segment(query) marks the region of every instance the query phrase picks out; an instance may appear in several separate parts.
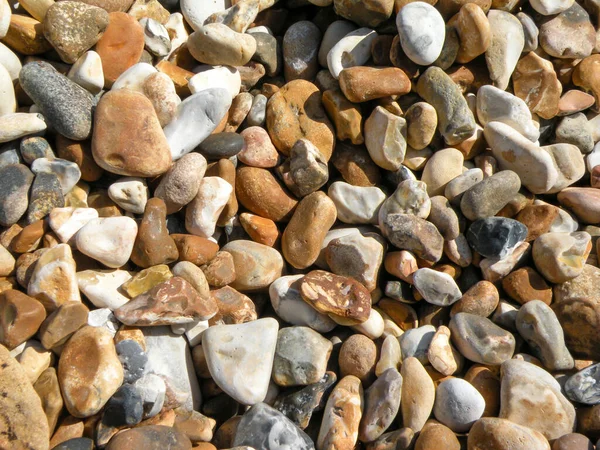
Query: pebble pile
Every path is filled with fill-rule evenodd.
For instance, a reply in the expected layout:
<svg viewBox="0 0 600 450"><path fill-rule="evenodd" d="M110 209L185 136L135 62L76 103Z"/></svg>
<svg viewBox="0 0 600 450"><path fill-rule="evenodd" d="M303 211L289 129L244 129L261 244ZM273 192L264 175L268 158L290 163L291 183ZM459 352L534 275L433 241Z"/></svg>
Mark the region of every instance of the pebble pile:
<svg viewBox="0 0 600 450"><path fill-rule="evenodd" d="M600 450L600 0L47 0L0 1L0 449L13 450Z"/></svg>

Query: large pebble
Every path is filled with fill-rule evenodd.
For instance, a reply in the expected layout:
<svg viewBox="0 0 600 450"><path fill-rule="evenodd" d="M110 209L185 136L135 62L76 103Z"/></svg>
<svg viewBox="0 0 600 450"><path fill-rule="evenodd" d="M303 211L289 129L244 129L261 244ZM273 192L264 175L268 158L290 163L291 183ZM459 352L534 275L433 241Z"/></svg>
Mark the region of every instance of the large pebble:
<svg viewBox="0 0 600 450"><path fill-rule="evenodd" d="M200 181L197 194L189 204L186 209L185 225L188 232L201 237L208 238L214 234L219 216L227 204L234 188L227 181L220 177L205 177Z"/></svg>
<svg viewBox="0 0 600 450"><path fill-rule="evenodd" d="M169 144L163 132L151 102L143 94L125 89L121 89L104 94L96 107L94 119L94 131L92 139L92 151L94 159L99 166L110 172L126 176L149 177L160 175L169 169L171 162L171 155L169 151ZM144 146L140 146L139 142L144 142Z"/></svg>
<svg viewBox="0 0 600 450"><path fill-rule="evenodd" d="M444 43L445 35L445 24L443 19L439 12L432 6L428 3L418 1L416 2L411 2L400 10L396 18L396 24L399 34L402 48L407 56L415 63L421 65L429 65L436 61L440 54Z"/></svg>
<svg viewBox="0 0 600 450"><path fill-rule="evenodd" d="M494 324L491 320L473 314L461 312L455 315L451 319L449 327L452 333L452 339L458 350L469 360L482 364L497 365L501 364L512 357L515 349L515 338L511 333Z"/></svg>
<svg viewBox="0 0 600 450"><path fill-rule="evenodd" d="M485 53L485 57L491 80L496 87L503 90L507 88L511 76L516 66L524 46L525 42L523 27L517 18L508 12L494 9L488 13L488 18L492 35L490 44Z"/></svg>
<svg viewBox="0 0 600 450"><path fill-rule="evenodd" d="M342 91L348 100L354 103L360 103L393 95L403 95L410 92L411 83L406 74L400 69L393 67L380 68L363 66L356 66L347 68L341 71L339 77L339 84Z"/></svg>
<svg viewBox="0 0 600 450"><path fill-rule="evenodd" d="M528 302L519 309L516 319L516 326L519 333L528 343L536 357L538 357L546 368L551 371L572 369L574 365L574 361L564 343L564 336L561 325L552 309L542 301L536 300Z"/></svg>
<svg viewBox="0 0 600 450"><path fill-rule="evenodd" d="M547 372L534 364L515 359L506 361L502 365L501 406L499 417L533 429L541 433L549 440L556 439L575 430L575 409L566 397L562 394L560 384Z"/></svg>
<svg viewBox="0 0 600 450"><path fill-rule="evenodd" d="M267 288L270 284L282 275L283 265L283 259L279 252L272 248L252 241L244 240L231 241L220 250L230 253L233 257L236 275L236 280L230 285L235 289L243 291L254 291Z"/></svg>
<svg viewBox="0 0 600 450"><path fill-rule="evenodd" d="M404 360L402 364L401 373L403 380L401 398L401 407L403 422L404 426L408 427L417 432L421 431L432 411L434 406L435 394L435 386L431 378L421 363L416 358L412 357Z"/></svg>
<svg viewBox="0 0 600 450"><path fill-rule="evenodd" d="M415 287L427 302L435 305L444 306L451 305L459 300L463 296L456 283L450 275L427 268L421 268L414 272L413 277L413 283Z"/></svg>
<svg viewBox="0 0 600 450"><path fill-rule="evenodd" d="M414 252L418 256L428 261L435 262L441 258L443 250L444 239L433 224L410 214L389 214L380 225L384 236L396 247Z"/></svg>
<svg viewBox="0 0 600 450"><path fill-rule="evenodd" d="M326 59L327 65L333 77L337 79L341 71L346 68L365 64L371 56L371 46L377 36L376 32L369 28L361 28L352 31L340 38L327 54ZM341 21L337 23L343 24L343 31L346 31L346 22ZM323 48L323 43L320 47Z"/></svg>
<svg viewBox="0 0 600 450"><path fill-rule="evenodd" d="M86 139L90 134L92 127L92 95L87 91L54 69L50 64L43 62L31 62L23 67L19 75L19 81L25 91L37 105L40 111L57 132L70 139L79 140Z"/></svg>
<svg viewBox="0 0 600 450"><path fill-rule="evenodd" d="M526 226L517 220L501 217L487 217L489 218L479 219L472 223L466 233L466 237L470 246L481 255L488 258L503 258L509 255L514 249L517 246L526 239L528 231Z"/></svg>
<svg viewBox="0 0 600 450"><path fill-rule="evenodd" d="M391 113L379 105L365 122L364 132L365 136L365 143L371 157L376 164L382 168L391 171L397 171L404 159L407 147L406 140L406 122L403 118Z"/></svg>
<svg viewBox="0 0 600 450"><path fill-rule="evenodd" d="M129 301L129 299L119 291L121 285L131 279L132 275L128 272L123 270L105 271L85 270L77 273L77 280L79 288L84 295L98 308L109 308L113 311Z"/></svg>
<svg viewBox="0 0 600 450"><path fill-rule="evenodd" d="M427 184L427 194L432 197L443 193L447 184L462 173L464 159L463 155L459 150L452 148L447 148L435 152L428 160L422 172L421 181Z"/></svg>
<svg viewBox="0 0 600 450"><path fill-rule="evenodd" d="M312 22L306 20L293 23L287 30L283 38L283 52L284 74L286 81L301 79L312 81L315 77L318 70L318 51L321 40L321 33L318 27Z"/></svg>
<svg viewBox="0 0 600 450"><path fill-rule="evenodd" d="M329 186L328 195L336 206L338 219L344 223L355 224L362 224L377 223L379 209L386 199L385 193L380 188L373 186L357 186L341 181L336 181Z"/></svg>
<svg viewBox="0 0 600 450"><path fill-rule="evenodd" d="M360 425L358 438L362 442L370 442L375 440L381 436L392 423L399 410L401 401L402 377L396 369L390 368L381 374L378 378L364 393L364 401L365 405Z"/></svg>
<svg viewBox="0 0 600 450"><path fill-rule="evenodd" d="M266 318L242 324L213 326L205 331L202 338L202 346L210 374L223 391L242 404L253 405L262 402L267 395L277 340L278 324L273 318Z"/></svg>
<svg viewBox="0 0 600 450"><path fill-rule="evenodd" d="M206 171L207 165L206 159L200 153L191 153L180 158L162 178L158 186L154 192L154 196L164 200L169 214L177 211L192 201L196 196L203 176Z"/></svg>
<svg viewBox="0 0 600 450"><path fill-rule="evenodd" d="M123 369L117 356L111 333L104 328L98 327L85 326L75 333L69 341L62 352L58 367L58 377L67 409L74 417L88 417L98 413L123 382Z"/></svg>
<svg viewBox="0 0 600 450"><path fill-rule="evenodd" d="M486 417L477 421L472 427L468 437L468 449L489 448L495 450L550 450L550 446L545 436L533 429L514 422L509 420L491 417Z"/></svg>
<svg viewBox="0 0 600 450"><path fill-rule="evenodd" d="M274 450L283 450L288 447L300 450L314 450L314 445L310 437L297 427L295 424L279 411L266 404L261 402L254 405L243 415L237 426L233 445L240 449L253 448L268 448Z"/></svg>
<svg viewBox="0 0 600 450"><path fill-rule="evenodd" d="M101 59L97 52L90 50L81 55L75 63L71 67L67 75L67 77L94 95L100 92L104 86L104 77Z"/></svg>
<svg viewBox="0 0 600 450"><path fill-rule="evenodd" d="M9 226L14 224L26 213L28 206L28 193L34 177L30 170L25 165L19 164L13 164L0 169L0 190L4 193L0 199L0 224L3 226Z"/></svg>
<svg viewBox="0 0 600 450"><path fill-rule="evenodd" d="M128 217L105 217L91 220L77 232L76 241L77 249L88 256L101 262L108 267L117 268L126 264L130 257L138 230L138 226L134 220Z"/></svg>
<svg viewBox="0 0 600 450"><path fill-rule="evenodd" d="M251 35L239 33L220 23L210 23L199 27L196 31L189 36L187 43L190 54L197 60L202 63L214 65L219 65L242 66L248 63L256 50L256 41Z"/></svg>
<svg viewBox="0 0 600 450"><path fill-rule="evenodd" d="M193 150L212 133L223 118L231 105L231 95L224 88L211 88L199 92L187 98L178 106L176 116L164 129L164 134L170 148L172 159L176 160Z"/></svg>
<svg viewBox="0 0 600 450"><path fill-rule="evenodd" d="M0 143L8 142L30 135L43 132L47 129L47 124L44 116L38 113L20 113L16 113L6 114L0 117Z"/></svg>
<svg viewBox="0 0 600 450"><path fill-rule="evenodd" d="M594 27L586 10L575 1L570 7L559 14L544 21L540 27L539 42L541 47L548 55L559 58L565 58L580 59L588 56L592 53L596 40Z"/></svg>
<svg viewBox="0 0 600 450"><path fill-rule="evenodd" d="M586 232L574 232L570 233L545 233L534 241L532 255L537 268L544 277L549 281L553 283L562 283L574 278L581 274L588 256L592 248L590 235Z"/></svg>

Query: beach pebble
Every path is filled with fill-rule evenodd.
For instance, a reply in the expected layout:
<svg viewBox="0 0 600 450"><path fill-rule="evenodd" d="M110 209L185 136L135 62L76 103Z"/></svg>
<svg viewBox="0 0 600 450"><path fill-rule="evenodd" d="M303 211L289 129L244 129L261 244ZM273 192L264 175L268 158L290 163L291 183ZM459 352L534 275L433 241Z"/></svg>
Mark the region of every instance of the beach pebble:
<svg viewBox="0 0 600 450"><path fill-rule="evenodd" d="M99 261L108 267L115 268L121 267L129 260L138 230L138 226L134 220L128 217L105 217L91 220L77 232L76 239L76 245L78 250L94 259Z"/></svg>
<svg viewBox="0 0 600 450"><path fill-rule="evenodd" d="M232 186L226 181L219 177L205 177L200 181L197 194L192 201L188 205L186 209L186 228L190 233L201 237L208 238L214 234L217 222L221 213L228 201L233 190Z"/></svg>
<svg viewBox="0 0 600 450"><path fill-rule="evenodd" d="M494 9L489 12L487 16L492 34L490 44L485 53L486 63L490 74L490 78L494 85L500 89L505 90L507 87L525 44L525 38L523 28L521 24L517 18L508 12Z"/></svg>
<svg viewBox="0 0 600 450"><path fill-rule="evenodd" d="M68 78L94 95L100 92L104 86L104 75L100 56L94 50L89 50L80 56L77 60L71 67L68 73Z"/></svg>
<svg viewBox="0 0 600 450"><path fill-rule="evenodd" d="M398 371L394 368L390 368L381 374L378 378L364 393L364 409L359 429L359 434L358 439L362 442L370 442L375 440L381 436L387 429L391 425L399 410L401 401L402 377Z"/></svg>
<svg viewBox="0 0 600 450"><path fill-rule="evenodd" d="M404 95L410 91L410 81L406 74L400 69L394 67L378 68L364 66L348 67L341 71L339 75L339 84L340 88L348 100L354 103L360 103L393 95Z"/></svg>
<svg viewBox="0 0 600 450"><path fill-rule="evenodd" d="M401 408L404 425L418 432L422 429L433 410L436 390L435 386L431 378L421 363L415 357L405 359L402 364L401 373L403 379L401 397Z"/></svg>
<svg viewBox="0 0 600 450"><path fill-rule="evenodd" d="M232 99L240 93L241 85L241 78L239 70L233 67L227 66L216 66L205 65L197 67L195 74L188 82L188 86L192 95L202 91L213 88L222 88L227 90L231 95Z"/></svg>
<svg viewBox="0 0 600 450"><path fill-rule="evenodd" d="M455 432L467 432L471 427L483 414L485 405L485 401L481 394L468 382L462 379L455 378L443 381L438 386L436 390L435 401L433 412L437 420L438 420Z"/></svg>
<svg viewBox="0 0 600 450"><path fill-rule="evenodd" d="M219 65L242 66L248 63L256 50L256 40L250 35L239 33L220 23L210 23L198 27L196 31L189 36L187 43L190 54L198 61L205 64Z"/></svg>
<svg viewBox="0 0 600 450"><path fill-rule="evenodd" d="M527 227L519 221L502 217L487 217L489 218L479 219L472 223L467 231L466 236L470 246L481 255L488 258L503 258L509 255L527 236Z"/></svg>
<svg viewBox="0 0 600 450"><path fill-rule="evenodd" d="M341 71L345 68L364 65L371 56L371 46L377 36L377 32L369 28L362 28L353 30L341 37L333 47L328 52L326 58L327 66L333 77L337 79ZM339 28L345 31L347 22L339 21L340 25ZM323 48L323 43L320 47Z"/></svg>
<svg viewBox="0 0 600 450"><path fill-rule="evenodd" d="M336 206L338 218L341 222L352 224L360 224L377 223L379 210L386 199L385 195L381 189L377 187L364 187L356 186L340 181L333 182L328 190L328 195Z"/></svg>
<svg viewBox="0 0 600 450"><path fill-rule="evenodd" d="M270 284L282 275L283 265L283 259L280 253L271 247L251 241L245 240L237 240L229 243L222 247L222 251L230 253L233 257L236 275L236 279L231 285L234 289L238 289L242 291L250 291L263 289L267 288Z"/></svg>
<svg viewBox="0 0 600 450"><path fill-rule="evenodd" d="M431 325L423 325L423 326L407 330L398 338L400 345L402 357L404 359L412 357L416 358L424 365L428 364L428 351L435 332L435 327Z"/></svg>
<svg viewBox="0 0 600 450"><path fill-rule="evenodd" d="M468 439L468 445L476 448L483 445L494 446L493 448L505 450L511 449L518 450L546 450L550 449L550 445L544 435L533 429L503 418L485 417L476 422L471 429Z"/></svg>
<svg viewBox="0 0 600 450"><path fill-rule="evenodd" d="M499 327L488 319L473 314L461 312L453 316L449 325L452 335L452 340L461 354L471 361L482 364L497 365L501 364L512 357L515 349L515 338L511 333Z"/></svg>
<svg viewBox="0 0 600 450"><path fill-rule="evenodd" d="M573 2L571 6L555 16L550 18L540 25L539 43L543 50L551 56L559 58L585 58L591 54L595 44L595 30L591 22L587 11L577 3Z"/></svg>
<svg viewBox="0 0 600 450"><path fill-rule="evenodd" d="M588 405L595 405L600 403L600 398L598 390L598 381L600 365L596 364L593 364L570 376L564 386L565 393L568 398L576 402Z"/></svg>
<svg viewBox="0 0 600 450"><path fill-rule="evenodd" d="M211 327L203 333L202 346L210 373L217 384L229 395L242 404L253 405L263 401L267 393L277 341L278 324L273 318L266 318L242 324L230 325L222 325ZM239 348L245 349L240 353Z"/></svg>
<svg viewBox="0 0 600 450"><path fill-rule="evenodd" d="M318 27L311 22L307 20L296 22L288 28L283 38L282 48L283 50L283 66L285 78L288 82L296 79L313 80L318 70L318 52L321 41L321 33Z"/></svg>
<svg viewBox="0 0 600 450"><path fill-rule="evenodd" d="M92 304L98 308L108 308L113 311L129 301L128 297L122 294L119 289L123 283L129 281L132 277L131 273L124 270L99 271L93 270L84 270L77 273L77 282L80 290Z"/></svg>
<svg viewBox="0 0 600 450"><path fill-rule="evenodd" d="M34 176L27 166L20 164L15 164L4 167L0 169L0 188L5 194L0 200L0 224L3 226L9 226L14 224L26 213L28 206L28 197L29 189L34 179Z"/></svg>
<svg viewBox="0 0 600 450"><path fill-rule="evenodd" d="M125 210L137 214L143 214L149 195L149 191L145 181L143 178L135 177L126 177L118 180L110 185L108 189L108 195L116 204Z"/></svg>
<svg viewBox="0 0 600 450"><path fill-rule="evenodd" d="M433 262L438 261L442 256L444 240L435 226L431 223L425 220L409 214L389 214L380 224L383 234L392 244L400 249L408 250L415 253L419 257L425 260Z"/></svg>
<svg viewBox="0 0 600 450"><path fill-rule="evenodd" d="M428 146L432 140L437 127L438 120L436 111L434 107L428 103L424 102L417 102L410 106L406 111L404 116L407 123L407 144L415 150L421 150Z"/></svg>
<svg viewBox="0 0 600 450"><path fill-rule="evenodd" d="M532 255L537 268L544 277L549 281L553 283L561 283L577 277L583 271L584 265L591 248L590 235L586 232L575 232L571 233L545 233L534 241Z"/></svg>
<svg viewBox="0 0 600 450"><path fill-rule="evenodd" d="M463 296L452 277L448 274L427 268L422 268L413 273L413 283L415 287L427 302L435 305L444 306L452 305Z"/></svg>
<svg viewBox="0 0 600 450"><path fill-rule="evenodd" d="M445 33L445 24L443 19L439 12L428 3L420 2L411 2L400 10L396 18L396 24L399 34L402 48L408 57L417 64L422 65L429 65L436 61L440 54L444 43Z"/></svg>

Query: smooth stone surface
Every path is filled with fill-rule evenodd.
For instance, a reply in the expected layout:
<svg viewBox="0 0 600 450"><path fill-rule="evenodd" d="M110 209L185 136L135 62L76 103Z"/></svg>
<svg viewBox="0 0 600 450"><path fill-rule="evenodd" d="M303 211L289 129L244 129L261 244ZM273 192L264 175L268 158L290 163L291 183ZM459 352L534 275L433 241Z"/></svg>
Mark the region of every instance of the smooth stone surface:
<svg viewBox="0 0 600 450"><path fill-rule="evenodd" d="M125 177L118 180L110 185L108 191L108 196L120 207L125 210L135 214L143 214L148 200L149 192L146 182L143 178L135 177Z"/></svg>
<svg viewBox="0 0 600 450"><path fill-rule="evenodd" d="M233 191L233 186L221 177L205 177L200 182L198 186L198 192L194 198L188 205L186 209L185 224L187 231L195 235L205 238L209 238L214 234L219 217L228 202Z"/></svg>
<svg viewBox="0 0 600 450"><path fill-rule="evenodd" d="M154 196L163 199L166 205L168 214L175 212L191 202L196 196L202 179L206 171L207 165L206 159L200 153L191 153L184 156L176 162L162 178L158 186L154 192Z"/></svg>
<svg viewBox="0 0 600 450"><path fill-rule="evenodd" d="M396 18L396 24L399 34L402 48L408 57L417 64L422 65L429 65L436 61L440 54L444 43L445 31L445 23L440 13L428 3L417 1L419 2L411 2L400 10Z"/></svg>
<svg viewBox="0 0 600 450"><path fill-rule="evenodd" d="M517 220L500 217L487 217L489 218L479 219L472 223L467 231L466 236L469 245L477 252L483 256L489 258L503 258L509 255L514 249L517 246L527 238L527 227Z"/></svg>
<svg viewBox="0 0 600 450"><path fill-rule="evenodd" d="M361 186L355 186L345 182L337 181L330 185L328 191L328 195L336 206L338 218L341 222L352 224L362 224L377 223L380 207L386 199L385 193L379 187Z"/></svg>
<svg viewBox="0 0 600 450"><path fill-rule="evenodd" d="M92 113L93 101L90 93L54 69L50 64L43 62L31 62L23 67L19 75L20 84L32 100L34 100L40 111L57 132L68 138L75 140L83 140L89 136L92 128Z"/></svg>
<svg viewBox="0 0 600 450"><path fill-rule="evenodd" d="M580 59L588 56L592 53L595 43L595 29L591 23L590 18L586 10L575 1L569 8L541 24L539 38L540 46L551 56L559 58L567 58Z"/></svg>
<svg viewBox="0 0 600 450"><path fill-rule="evenodd" d="M550 450L550 446L546 438L542 434L535 430L505 419L489 417L485 417L477 421L472 428L468 438L468 446L475 449L482 446L495 450Z"/></svg>
<svg viewBox="0 0 600 450"><path fill-rule="evenodd" d="M443 381L437 387L434 407L433 411L436 419L447 426L455 432L467 432L475 422L482 416L485 406L485 401L481 394L468 382L462 379L456 378Z"/></svg>
<svg viewBox="0 0 600 450"><path fill-rule="evenodd" d="M0 200L0 224L3 226L9 226L14 224L26 213L28 206L28 192L34 178L33 174L25 165L19 164L4 167L0 169L0 189L4 194Z"/></svg>
<svg viewBox="0 0 600 450"><path fill-rule="evenodd" d="M450 321L449 327L452 334L452 341L463 356L472 361L482 364L497 365L501 364L512 357L515 349L515 338L511 333L494 324L491 320L465 312L454 315Z"/></svg>
<svg viewBox="0 0 600 450"><path fill-rule="evenodd" d="M383 234L392 244L400 249L408 250L414 253L419 257L432 262L438 261L442 257L444 239L435 226L429 222L409 214L389 214L384 221L380 224Z"/></svg>
<svg viewBox="0 0 600 450"><path fill-rule="evenodd" d="M178 106L176 116L173 121L164 128L164 133L171 151L172 160L177 160L194 149L212 133L223 118L231 105L231 97L228 91L222 88L211 88L199 92L187 98Z"/></svg>
<svg viewBox="0 0 600 450"><path fill-rule="evenodd" d="M428 350L435 333L435 327L431 325L421 325L423 326L407 330L398 338L400 345L402 357L404 359L411 357L415 357L424 365L428 363Z"/></svg>
<svg viewBox="0 0 600 450"><path fill-rule="evenodd" d="M458 301L463 296L453 278L448 274L427 268L421 268L414 272L413 277L413 284L418 291L428 303L441 306L448 306Z"/></svg>
<svg viewBox="0 0 600 450"><path fill-rule="evenodd" d="M390 368L381 374L378 378L364 393L364 409L359 430L359 440L362 442L370 442L379 438L387 429L391 425L399 410L401 401L402 377L396 369Z"/></svg>
<svg viewBox="0 0 600 450"><path fill-rule="evenodd" d="M86 270L77 272L77 280L80 291L98 308L109 308L113 311L129 301L127 297L121 293L119 289L121 285L131 279L132 275L128 271L122 270L107 271Z"/></svg>
<svg viewBox="0 0 600 450"><path fill-rule="evenodd" d="M496 87L503 90L507 88L511 76L516 66L525 43L525 38L523 28L521 24L517 18L508 12L494 9L489 12L487 17L489 22L492 35L490 44L485 53L485 57L491 80Z"/></svg>
<svg viewBox="0 0 600 450"><path fill-rule="evenodd" d="M233 445L242 448L267 448L275 450L282 450L285 448L292 448L302 450L314 450L314 445L310 437L301 430L290 420L287 417L277 410L264 403L257 403L245 413L237 426Z"/></svg>
<svg viewBox="0 0 600 450"><path fill-rule="evenodd" d="M557 438L574 430L575 422L575 408L561 392L560 384L549 373L535 365L524 361L513 359L502 364L501 406L499 417L531 428L541 433L549 440Z"/></svg>
<svg viewBox="0 0 600 450"><path fill-rule="evenodd" d="M548 370L553 371L570 369L574 367L574 361L564 343L564 336L561 325L552 309L544 303L538 300L529 301L519 309L516 319L516 326L519 333L527 342L532 349L534 355L540 359L543 364Z"/></svg>
<svg viewBox="0 0 600 450"><path fill-rule="evenodd" d="M318 70L318 51L321 40L321 33L318 27L311 22L306 20L293 23L285 32L282 45L283 51L284 75L287 82L296 79L313 80Z"/></svg>
<svg viewBox="0 0 600 450"><path fill-rule="evenodd" d="M337 79L341 71L345 68L364 65L371 56L371 46L378 34L373 30L365 27L354 30L352 26L347 22L338 20L337 25L331 25L328 30L332 29L329 36L326 31L323 41L327 38L332 38L331 34L339 32L333 28L339 28L339 31L348 31L347 34L338 36L340 37L326 54L326 64L332 76ZM319 60L322 52L326 49L327 42L324 46L323 42L319 51Z"/></svg>
<svg viewBox="0 0 600 450"><path fill-rule="evenodd" d="M101 262L108 267L117 268L126 264L130 257L138 230L138 226L134 220L128 217L105 217L91 220L77 232L76 241L77 249L88 256Z"/></svg>
<svg viewBox="0 0 600 450"><path fill-rule="evenodd" d="M401 398L402 396L401 406L403 425L417 432L421 431L430 415L434 406L435 392L436 388L431 378L421 363L415 358L408 358L404 360L401 369L401 373L403 380Z"/></svg>
<svg viewBox="0 0 600 450"><path fill-rule="evenodd" d="M202 346L211 375L221 389L240 403L252 405L262 402L266 398L276 348L278 325L274 319L266 318L242 324L230 325L220 325L211 327L203 333Z"/></svg>
<svg viewBox="0 0 600 450"><path fill-rule="evenodd" d="M77 164L73 162L58 158L37 158L30 166L33 173L37 174L42 172L55 174L58 178L63 195L65 195L70 192L79 180L81 176L81 172Z"/></svg>
<svg viewBox="0 0 600 450"><path fill-rule="evenodd" d="M236 275L236 279L230 286L241 291L253 291L265 289L274 281L282 275L283 265L283 259L279 252L268 246L251 241L243 240L237 240L226 244L221 250L229 253L233 256Z"/></svg>
<svg viewBox="0 0 600 450"><path fill-rule="evenodd" d="M101 59L97 52L90 50L79 57L75 63L71 67L67 75L69 79L95 95L101 91L104 86L104 76Z"/></svg>
<svg viewBox="0 0 600 450"><path fill-rule="evenodd" d="M406 122L403 118L391 113L379 105L373 111L369 117L365 122L364 130L365 138L365 144L373 161L380 167L386 170L393 171L398 170L404 159L407 147L406 140Z"/></svg>
<svg viewBox="0 0 600 450"><path fill-rule="evenodd" d="M554 233L550 232L542 235L534 241L532 255L537 268L544 277L549 281L553 283L562 283L574 278L581 274L590 251L592 247L590 235L586 232L560 233Z"/></svg>
<svg viewBox="0 0 600 450"><path fill-rule="evenodd" d="M573 401L576 402L588 405L595 405L600 403L600 387L599 383L600 371L600 364L593 364L570 376L564 386L564 390L567 397Z"/></svg>
<svg viewBox="0 0 600 450"><path fill-rule="evenodd" d="M187 42L190 53L195 59L202 63L214 65L219 65L242 66L248 63L256 50L256 41L252 36L236 32L224 24L218 23L210 23L201 26L193 33L189 37Z"/></svg>

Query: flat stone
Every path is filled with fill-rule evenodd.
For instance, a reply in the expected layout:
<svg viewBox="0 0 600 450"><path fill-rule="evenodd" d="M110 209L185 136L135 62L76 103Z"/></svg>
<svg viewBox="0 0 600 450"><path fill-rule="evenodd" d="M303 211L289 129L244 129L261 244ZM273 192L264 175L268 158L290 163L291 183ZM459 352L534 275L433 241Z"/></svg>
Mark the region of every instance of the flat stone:
<svg viewBox="0 0 600 450"><path fill-rule="evenodd" d="M240 403L252 405L259 403L264 399L267 393L273 362L277 340L278 323L273 319L267 318L243 324L231 325L222 325L211 327L203 333L202 346L211 375L217 384L228 394Z"/></svg>
<svg viewBox="0 0 600 450"><path fill-rule="evenodd" d="M539 300L550 306L552 299L552 290L541 275L531 267L524 267L514 271L502 279L502 286L507 295L518 302L521 305L533 300Z"/></svg>
<svg viewBox="0 0 600 450"><path fill-rule="evenodd" d="M159 284L172 278L173 274L167 265L159 265L145 269L135 274L121 285L120 289L131 298L133 298L148 291Z"/></svg>
<svg viewBox="0 0 600 450"><path fill-rule="evenodd" d="M123 270L106 271L86 270L77 273L77 280L79 288L84 295L98 308L109 308L113 311L129 301L120 291L121 285L131 279L131 274Z"/></svg>
<svg viewBox="0 0 600 450"><path fill-rule="evenodd" d="M0 395L0 403L3 419L3 424L0 430L4 436L2 445L11 446L24 446L37 450L44 450L49 448L48 444L50 435L48 422L39 397L27 377L25 371L17 361L10 356L9 352L4 346L0 346L0 362L2 378L0 385L0 391L4 395Z"/></svg>
<svg viewBox="0 0 600 450"><path fill-rule="evenodd" d="M559 193L558 198L560 204L564 206L574 213L577 218L586 223L597 223L597 220L600 216L600 198L595 191L595 188L575 187L565 189Z"/></svg>
<svg viewBox="0 0 600 450"><path fill-rule="evenodd" d="M457 348L463 356L472 361L482 364L497 365L501 364L512 357L515 349L515 339L512 334L496 325L489 319L467 313L458 313L452 317L449 327L452 333L452 339Z"/></svg>
<svg viewBox="0 0 600 450"><path fill-rule="evenodd" d="M499 10L493 10L487 15L489 22L492 35L490 44L485 53L486 63L490 74L490 78L494 85L500 89L506 89L524 47L525 39L523 28L521 24L517 18L508 12Z"/></svg>
<svg viewBox="0 0 600 450"><path fill-rule="evenodd" d="M404 95L410 91L410 81L406 74L400 69L393 67L379 68L363 66L356 66L347 68L341 71L339 77L340 88L348 100L354 103L360 103L393 95Z"/></svg>
<svg viewBox="0 0 600 450"><path fill-rule="evenodd" d="M86 326L74 334L63 350L58 367L58 377L66 406L70 413L77 417L88 417L98 413L123 382L123 369L117 356L111 334L105 328ZM94 363L83 368L80 363L84 360Z"/></svg>
<svg viewBox="0 0 600 450"><path fill-rule="evenodd" d="M152 177L159 175L167 171L171 164L171 155L169 149L169 143L163 132L151 102L143 94L129 90L123 89L109 92L102 96L96 108L94 119L94 131L92 139L92 152L97 165L110 172L125 176ZM143 149L136 144L142 141L146 143Z"/></svg>
<svg viewBox="0 0 600 450"><path fill-rule="evenodd" d="M108 25L109 21L109 15L104 9L93 6L71 2L56 2L48 9L44 18L44 35L57 51L64 62L73 64L85 52L95 45Z"/></svg>
<svg viewBox="0 0 600 450"><path fill-rule="evenodd" d="M555 439L574 430L575 422L575 408L561 392L560 384L546 371L528 362L513 359L502 363L502 370L501 407L499 417L531 428L541 433L549 440Z"/></svg>
<svg viewBox="0 0 600 450"><path fill-rule="evenodd" d="M47 172L41 172L36 175L32 185L30 201L27 212L27 223L32 223L45 217L55 208L65 206L65 203L59 178L56 174Z"/></svg>
<svg viewBox="0 0 600 450"><path fill-rule="evenodd" d="M431 325L423 325L419 327L406 330L398 339L400 344L402 356L403 360L410 357L415 357L424 365L428 363L428 350L435 333L435 327Z"/></svg>
<svg viewBox="0 0 600 450"><path fill-rule="evenodd" d="M574 361L564 343L564 336L561 325L552 309L544 303L538 300L532 300L521 307L517 313L516 322L516 326L519 333L527 342L532 349L533 354L541 360L543 364L548 370L552 371L572 369L574 366Z"/></svg>
<svg viewBox="0 0 600 450"><path fill-rule="evenodd" d="M128 217L124 216L122 217L109 217L94 219L90 220L86 225L79 230L76 236L76 241L77 249L88 256L101 262L108 267L117 268L122 266L127 263L131 255L138 229L136 222Z"/></svg>
<svg viewBox="0 0 600 450"><path fill-rule="evenodd" d="M359 379L351 375L341 379L330 395L324 409L323 418L316 443L317 448L330 448L335 445L342 445L349 448L354 446L358 441L359 425L363 410L363 391L361 383Z"/></svg>
<svg viewBox="0 0 600 450"><path fill-rule="evenodd" d="M49 63L41 62L32 62L24 66L19 75L20 84L29 97L34 100L40 111L48 122L54 127L56 131L68 138L76 140L86 139L90 134L92 127L92 95L87 91L54 69Z"/></svg>
<svg viewBox="0 0 600 450"><path fill-rule="evenodd" d="M363 285L352 279L316 269L305 276L300 285L300 292L303 299L320 312L326 314L337 323L348 325L354 325L368 320L371 304L371 299L367 289Z"/></svg>
<svg viewBox="0 0 600 450"><path fill-rule="evenodd" d="M107 403L103 415L102 423L106 425L113 426L134 425L140 422L142 418L143 410L142 400L141 396L134 386L130 384L123 384L113 395Z"/></svg>
<svg viewBox="0 0 600 450"><path fill-rule="evenodd" d="M295 426L295 424L279 411L264 403L257 403L250 408L242 417L237 427L233 444L239 448L247 448L241 446L247 446L251 448L270 448L274 450L282 450L288 446L303 450L311 450L315 448L313 443L309 436Z"/></svg>
<svg viewBox="0 0 600 450"><path fill-rule="evenodd" d="M67 342L71 335L79 329L87 324L89 311L83 303L79 302L70 301L63 304L50 314L42 324L39 330L39 337L42 344L46 349L58 348Z"/></svg>
<svg viewBox="0 0 600 450"><path fill-rule="evenodd" d="M239 134L227 131L222 133L213 134L208 137L200 144L199 149L200 153L208 160L217 160L223 158L229 158L238 154L243 149L244 143L244 138ZM234 98L231 109L235 107L236 102Z"/></svg>

